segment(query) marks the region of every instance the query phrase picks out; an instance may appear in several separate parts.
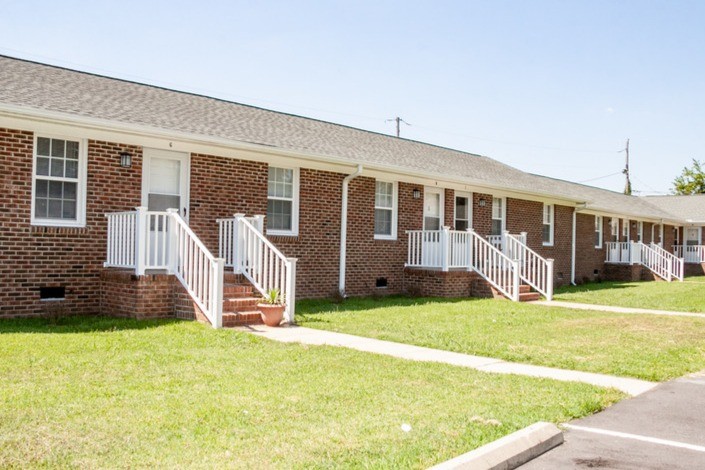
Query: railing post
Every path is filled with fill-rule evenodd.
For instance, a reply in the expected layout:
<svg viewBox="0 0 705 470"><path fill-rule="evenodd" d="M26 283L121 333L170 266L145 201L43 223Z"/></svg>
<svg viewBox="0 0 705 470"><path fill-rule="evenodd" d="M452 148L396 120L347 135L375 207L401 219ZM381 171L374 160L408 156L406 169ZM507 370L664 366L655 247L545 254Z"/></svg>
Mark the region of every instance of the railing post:
<svg viewBox="0 0 705 470"><path fill-rule="evenodd" d="M501 239L500 243L501 243L500 251L504 254L508 256L509 256L507 242L509 232L510 231L506 230L501 233Z"/></svg>
<svg viewBox="0 0 705 470"><path fill-rule="evenodd" d="M512 276L512 282L513 286L512 295L512 300L518 303L519 299L520 289L519 260L514 259L516 260L512 260L513 271Z"/></svg>
<svg viewBox="0 0 705 470"><path fill-rule="evenodd" d="M241 221L245 216L245 214L239 213L234 214L234 218L232 238L232 250L233 270L237 274L242 274L242 245Z"/></svg>
<svg viewBox="0 0 705 470"><path fill-rule="evenodd" d="M256 215L252 218L254 218L254 225L256 229L261 233L259 234L264 234L264 223L265 215Z"/></svg>
<svg viewBox="0 0 705 470"><path fill-rule="evenodd" d="M546 300L551 301L553 296L554 274L554 259L546 259L547 267L546 292Z"/></svg>
<svg viewBox="0 0 705 470"><path fill-rule="evenodd" d="M225 260L222 258L216 258L213 267L213 281L212 286L213 290L211 294L211 307L213 319L213 328L222 328L223 291L224 275L224 268Z"/></svg>
<svg viewBox="0 0 705 470"><path fill-rule="evenodd" d="M166 226L167 234L164 240L168 240L168 248L167 252L169 257L167 265L169 274L173 274L177 272L178 268L178 234L176 229L177 225L175 218L179 216L179 209L170 208L166 210L169 215Z"/></svg>
<svg viewBox="0 0 705 470"><path fill-rule="evenodd" d="M295 293L296 281L296 266L297 258L287 258L286 263L287 276L286 277L286 297L285 302L286 308L285 315L285 319L289 324L293 324L295 320L295 301L296 297Z"/></svg>
<svg viewBox="0 0 705 470"><path fill-rule="evenodd" d="M475 232L471 227L467 229L468 234L467 241L468 239L467 256L468 271L473 271L474 253L474 240Z"/></svg>
<svg viewBox="0 0 705 470"><path fill-rule="evenodd" d="M440 243L441 267L442 271L446 272L449 270L450 246L449 227L443 225L440 235Z"/></svg>
<svg viewBox="0 0 705 470"><path fill-rule="evenodd" d="M145 273L146 260L147 236L148 229L147 224L147 207L141 206L136 208L135 233L135 275L144 275Z"/></svg>

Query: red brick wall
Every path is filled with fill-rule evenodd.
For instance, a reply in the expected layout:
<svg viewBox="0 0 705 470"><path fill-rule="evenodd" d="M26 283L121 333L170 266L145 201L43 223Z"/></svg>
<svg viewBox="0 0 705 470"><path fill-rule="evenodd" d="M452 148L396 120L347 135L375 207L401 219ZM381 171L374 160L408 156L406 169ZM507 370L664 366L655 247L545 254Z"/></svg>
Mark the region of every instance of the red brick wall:
<svg viewBox="0 0 705 470"><path fill-rule="evenodd" d="M554 205L554 242L552 246L544 246L542 234L543 228L543 203L511 198L507 198L506 226L508 231L513 234L527 231L527 245L543 257L554 259L554 282L556 286L569 283L571 271L572 229L572 219L573 207Z"/></svg>
<svg viewBox="0 0 705 470"><path fill-rule="evenodd" d="M578 212L576 215L576 268L575 277L576 283L580 283L598 280L603 275L605 256L605 244L609 237L604 225L607 218L603 218L602 248L595 248L595 216Z"/></svg>
<svg viewBox="0 0 705 470"><path fill-rule="evenodd" d="M137 276L130 271L120 270L102 270L100 278L101 285L100 300L100 312L106 315L121 316L139 319L146 318L157 318L170 317L174 315L174 302L173 298L174 282L179 283L173 277L165 274Z"/></svg>
<svg viewBox="0 0 705 470"><path fill-rule="evenodd" d="M0 129L0 180L4 197L0 203L0 286L0 314L42 314L44 303L39 301L39 287L66 286L65 312L72 314L96 313L99 309L100 275L105 257L106 212L128 210L140 204L142 148L92 141L88 141L88 163L86 205L86 228L72 228L34 227L30 225L33 137L32 132ZM119 166L119 153L124 150L133 154L133 167L128 169Z"/></svg>
<svg viewBox="0 0 705 470"><path fill-rule="evenodd" d="M444 198L444 226L449 226L452 230L454 226L455 195L454 190L450 189L445 189Z"/></svg>
<svg viewBox="0 0 705 470"><path fill-rule="evenodd" d="M492 211L492 195L480 193L473 193L472 203L473 203L472 211L473 223L472 228L481 236L486 237L491 233ZM485 202L484 206L479 205L481 200Z"/></svg>

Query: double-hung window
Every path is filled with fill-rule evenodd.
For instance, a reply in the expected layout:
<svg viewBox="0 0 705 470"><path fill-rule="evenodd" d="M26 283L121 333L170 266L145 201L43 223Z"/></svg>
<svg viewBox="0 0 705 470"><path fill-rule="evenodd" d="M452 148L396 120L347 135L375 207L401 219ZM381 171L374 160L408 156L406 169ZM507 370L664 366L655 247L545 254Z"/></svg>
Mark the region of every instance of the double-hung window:
<svg viewBox="0 0 705 470"><path fill-rule="evenodd" d="M504 230L504 199L502 198L494 197L492 201L492 216L491 235L502 235L502 231Z"/></svg>
<svg viewBox="0 0 705 470"><path fill-rule="evenodd" d="M374 239L396 239L397 235L397 184L393 182L376 181L375 188L374 219Z"/></svg>
<svg viewBox="0 0 705 470"><path fill-rule="evenodd" d="M603 216L595 216L595 223L594 221L595 227L595 248L601 249L603 241Z"/></svg>
<svg viewBox="0 0 705 470"><path fill-rule="evenodd" d="M76 227L85 225L85 176L86 168L85 143L78 140L71 140L36 136L34 146L34 155L32 209L31 223L35 225L66 226L72 226Z"/></svg>
<svg viewBox="0 0 705 470"><path fill-rule="evenodd" d="M543 222L542 241L544 246L552 246L554 241L554 204L543 204Z"/></svg>
<svg viewBox="0 0 705 470"><path fill-rule="evenodd" d="M287 235L294 236L298 234L298 184L299 174L298 169L293 169L269 167L268 176L267 227L267 233L274 235Z"/></svg>

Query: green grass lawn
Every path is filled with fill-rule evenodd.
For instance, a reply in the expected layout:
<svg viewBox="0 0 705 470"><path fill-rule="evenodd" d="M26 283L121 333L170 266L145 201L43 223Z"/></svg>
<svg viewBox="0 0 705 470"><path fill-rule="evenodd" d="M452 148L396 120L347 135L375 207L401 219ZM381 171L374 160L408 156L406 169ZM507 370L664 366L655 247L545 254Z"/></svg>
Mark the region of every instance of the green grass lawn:
<svg viewBox="0 0 705 470"><path fill-rule="evenodd" d="M304 326L464 353L493 357L512 361L660 381L676 377L705 368L705 319L581 311L487 299L469 299L459 300L392 297L382 300L368 299L349 299L340 304L323 301L303 301L297 305L297 321Z"/></svg>
<svg viewBox="0 0 705 470"><path fill-rule="evenodd" d="M313 347L276 343L241 332L213 329L195 322L139 321L99 318L64 318L54 325L43 320L0 320L0 468L74 467L85 468L293 468L373 467L378 468L424 468L464 452L540 420L561 422L597 411L623 397L619 392L580 384L489 374L440 364L420 363L332 347ZM411 425L409 433L401 430L402 423Z"/></svg>
<svg viewBox="0 0 705 470"><path fill-rule="evenodd" d="M566 286L556 290L554 298L556 300L615 306L691 312L700 312L705 313L705 276L685 277L685 282L674 281L670 283L657 281L633 282L611 282L589 283L578 286Z"/></svg>

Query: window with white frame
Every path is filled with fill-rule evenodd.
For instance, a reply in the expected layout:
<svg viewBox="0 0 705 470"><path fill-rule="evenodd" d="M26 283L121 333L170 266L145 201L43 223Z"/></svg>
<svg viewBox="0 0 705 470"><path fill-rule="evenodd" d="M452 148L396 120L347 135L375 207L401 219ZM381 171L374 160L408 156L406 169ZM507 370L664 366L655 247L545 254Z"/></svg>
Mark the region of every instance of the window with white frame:
<svg viewBox="0 0 705 470"><path fill-rule="evenodd" d="M544 246L552 246L554 239L554 205L550 204L543 204L543 222L542 241Z"/></svg>
<svg viewBox="0 0 705 470"><path fill-rule="evenodd" d="M374 239L396 239L397 233L397 183L393 182L376 181L375 192L374 219Z"/></svg>
<svg viewBox="0 0 705 470"><path fill-rule="evenodd" d="M603 216L595 216L595 248L602 248L603 234Z"/></svg>
<svg viewBox="0 0 705 470"><path fill-rule="evenodd" d="M637 242L643 242L643 221L639 221L638 223L637 238Z"/></svg>
<svg viewBox="0 0 705 470"><path fill-rule="evenodd" d="M492 218L491 235L501 235L504 228L504 209L503 198L493 197L492 204Z"/></svg>
<svg viewBox="0 0 705 470"><path fill-rule="evenodd" d="M614 242L618 242L619 240L619 219L614 217L613 216L610 220L610 233L612 238Z"/></svg>
<svg viewBox="0 0 705 470"><path fill-rule="evenodd" d="M32 211L31 223L37 225L76 226L85 226L85 166L86 162L84 145L83 141L36 136L34 150L34 157Z"/></svg>
<svg viewBox="0 0 705 470"><path fill-rule="evenodd" d="M623 240L622 241L626 242L630 241L629 223L629 219L622 219L622 236Z"/></svg>
<svg viewBox="0 0 705 470"><path fill-rule="evenodd" d="M296 235L298 232L298 169L293 169L269 167L268 174L268 186L267 223L267 233L275 235Z"/></svg>
<svg viewBox="0 0 705 470"><path fill-rule="evenodd" d="M465 231L471 227L471 212L470 197L468 196L456 195L455 200L455 222L454 226L455 230Z"/></svg>

